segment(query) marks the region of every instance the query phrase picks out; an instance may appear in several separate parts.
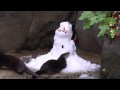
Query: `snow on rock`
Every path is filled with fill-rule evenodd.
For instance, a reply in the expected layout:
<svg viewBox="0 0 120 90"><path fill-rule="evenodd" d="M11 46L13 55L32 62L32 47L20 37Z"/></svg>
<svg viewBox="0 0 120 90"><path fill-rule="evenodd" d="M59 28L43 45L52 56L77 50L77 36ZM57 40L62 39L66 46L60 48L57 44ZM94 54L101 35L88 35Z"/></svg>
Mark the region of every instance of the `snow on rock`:
<svg viewBox="0 0 120 90"><path fill-rule="evenodd" d="M61 54L66 52L70 52L70 54L68 58L66 59L67 63L67 67L60 72L67 73L72 73L81 72L94 71L99 69L100 67L100 65L95 64L91 64L90 61L85 60L79 56L78 56L76 52L76 48L75 44L73 40L71 40L73 34L72 30L72 26L69 22L65 21L67 22L62 22L60 23L60 27L57 29L56 29L55 33L53 46L51 50L49 50L51 51L43 55L39 55L37 58L33 58L29 63L25 63L29 69L30 67L30 69L35 72L39 70L43 64L44 63L49 60L52 59L58 59Z"/></svg>
<svg viewBox="0 0 120 90"><path fill-rule="evenodd" d="M86 74L83 74L79 76L79 79L96 79L92 76L90 76Z"/></svg>

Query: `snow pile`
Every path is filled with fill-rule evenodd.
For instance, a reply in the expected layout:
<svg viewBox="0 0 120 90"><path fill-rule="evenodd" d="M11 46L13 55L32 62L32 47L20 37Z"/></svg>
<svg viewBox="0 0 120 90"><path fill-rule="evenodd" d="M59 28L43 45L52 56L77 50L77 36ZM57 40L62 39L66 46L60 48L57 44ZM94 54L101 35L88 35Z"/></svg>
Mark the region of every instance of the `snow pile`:
<svg viewBox="0 0 120 90"><path fill-rule="evenodd" d="M67 61L67 67L61 71L64 73L68 73L83 72L94 71L99 69L100 67L100 65L95 64L91 64L90 61L85 60L79 56L78 56L76 52L76 48L75 44L73 40L71 40L73 34L72 29L72 25L68 22L62 22L61 21L60 26L55 32L54 41L52 49L47 54L41 55L40 55L36 58L30 59L32 60L28 63L25 63L29 69L30 67L30 69L35 72L39 70L43 64L44 63L49 60L52 59L58 59L61 54L66 52L70 52L70 54L66 61Z"/></svg>
<svg viewBox="0 0 120 90"><path fill-rule="evenodd" d="M79 79L96 79L92 76L90 76L86 74L83 74L79 76Z"/></svg>

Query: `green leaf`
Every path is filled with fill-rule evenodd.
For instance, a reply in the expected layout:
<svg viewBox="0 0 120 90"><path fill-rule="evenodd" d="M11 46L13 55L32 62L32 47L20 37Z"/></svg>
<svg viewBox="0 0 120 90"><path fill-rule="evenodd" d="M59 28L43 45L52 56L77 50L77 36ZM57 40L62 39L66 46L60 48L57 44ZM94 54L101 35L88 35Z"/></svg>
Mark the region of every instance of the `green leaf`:
<svg viewBox="0 0 120 90"><path fill-rule="evenodd" d="M98 23L99 24L99 28L100 30L97 36L100 37L105 35L105 34L109 35L110 38L114 38L117 32L115 31L117 30L110 29L112 28L108 26L115 25L116 23L116 19L111 17L112 12L110 11L83 11L80 16L79 19L80 20L86 20L84 26L83 24L83 28L84 30L90 28L90 26L95 24Z"/></svg>
<svg viewBox="0 0 120 90"><path fill-rule="evenodd" d="M91 11L83 11L83 12L79 18L79 20L83 20L90 17L94 16L94 13Z"/></svg>
<svg viewBox="0 0 120 90"><path fill-rule="evenodd" d="M100 26L99 24L99 29L103 31L105 31L109 29L109 26L107 25L101 24Z"/></svg>
<svg viewBox="0 0 120 90"><path fill-rule="evenodd" d="M115 24L116 24L116 19L111 17L106 18L104 20L106 24L107 22L108 26L110 23Z"/></svg>
<svg viewBox="0 0 120 90"><path fill-rule="evenodd" d="M115 34L116 32L116 30L115 29L111 29L110 32L111 34Z"/></svg>
<svg viewBox="0 0 120 90"><path fill-rule="evenodd" d="M117 32L117 30L115 29L111 29L110 32L110 38L114 38Z"/></svg>
<svg viewBox="0 0 120 90"><path fill-rule="evenodd" d="M103 14L104 11L95 11L95 14L96 16L100 14Z"/></svg>
<svg viewBox="0 0 120 90"><path fill-rule="evenodd" d="M99 32L97 36L99 37L104 36L104 35L107 29L108 30L109 30L109 26L107 25L99 25L100 32Z"/></svg>
<svg viewBox="0 0 120 90"><path fill-rule="evenodd" d="M105 33L106 32L101 30L98 34L97 37L105 36L104 35Z"/></svg>
<svg viewBox="0 0 120 90"><path fill-rule="evenodd" d="M83 28L84 30L90 28L90 21L88 19L85 24L84 23Z"/></svg>
<svg viewBox="0 0 120 90"><path fill-rule="evenodd" d="M97 17L97 22L101 22L105 19L106 15L104 14L99 14Z"/></svg>
<svg viewBox="0 0 120 90"><path fill-rule="evenodd" d="M110 17L112 12L110 11L104 11L103 13L108 17Z"/></svg>
<svg viewBox="0 0 120 90"><path fill-rule="evenodd" d="M89 19L90 21L90 25L94 25L97 21L96 19L98 18L95 16Z"/></svg>

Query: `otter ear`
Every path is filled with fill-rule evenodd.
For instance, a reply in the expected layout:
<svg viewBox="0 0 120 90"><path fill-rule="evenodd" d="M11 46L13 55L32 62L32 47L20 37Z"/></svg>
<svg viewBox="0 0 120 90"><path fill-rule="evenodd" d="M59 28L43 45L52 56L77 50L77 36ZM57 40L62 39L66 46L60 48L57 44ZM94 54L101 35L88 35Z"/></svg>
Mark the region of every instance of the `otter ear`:
<svg viewBox="0 0 120 90"><path fill-rule="evenodd" d="M69 55L70 53L71 52L67 52L66 55Z"/></svg>
<svg viewBox="0 0 120 90"><path fill-rule="evenodd" d="M68 57L70 53L68 52L66 53L65 54L65 58L67 58Z"/></svg>

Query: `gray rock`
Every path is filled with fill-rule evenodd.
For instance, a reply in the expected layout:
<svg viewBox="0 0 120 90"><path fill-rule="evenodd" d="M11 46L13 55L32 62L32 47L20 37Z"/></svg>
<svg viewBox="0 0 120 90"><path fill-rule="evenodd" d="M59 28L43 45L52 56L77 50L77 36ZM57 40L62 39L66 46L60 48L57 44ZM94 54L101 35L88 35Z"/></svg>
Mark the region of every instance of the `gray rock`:
<svg viewBox="0 0 120 90"><path fill-rule="evenodd" d="M77 12L76 11L72 12L74 11L41 11L39 12L34 12L33 21L32 21L30 29L28 33L27 32L27 36L25 44L23 47L23 48L28 49L44 48L49 47L51 48L53 44L53 39L55 32L55 31L59 26L60 22L64 21L68 21L72 23L72 25L75 25L77 14Z"/></svg>
<svg viewBox="0 0 120 90"><path fill-rule="evenodd" d="M53 41L54 32L56 28L58 28L60 22L63 21L69 21L74 25L75 25L77 13L77 11L0 11L0 51L3 52L12 52L17 51L21 49L25 49L32 50L38 48L43 48L52 47Z"/></svg>
<svg viewBox="0 0 120 90"><path fill-rule="evenodd" d="M101 72L102 78L120 78L120 72L119 68L120 64L120 37L116 37L115 39L111 39L106 36L104 40L104 42L101 58L101 63L102 61L101 65L102 67L101 68Z"/></svg>
<svg viewBox="0 0 120 90"><path fill-rule="evenodd" d="M18 50L24 45L26 37L27 32L29 31L30 23L30 22L32 18L32 12L26 11L0 11L0 51L4 51L5 52L10 51L14 51Z"/></svg>
<svg viewBox="0 0 120 90"><path fill-rule="evenodd" d="M103 39L102 38L98 38L97 35L99 31L98 26L96 25L92 26L89 30L83 30L83 25L85 22L86 21L79 20L80 14L81 16L81 11L79 11L77 18L75 29L75 30L77 37L76 44L79 48L84 50L89 51L100 53L101 53L103 44Z"/></svg>

